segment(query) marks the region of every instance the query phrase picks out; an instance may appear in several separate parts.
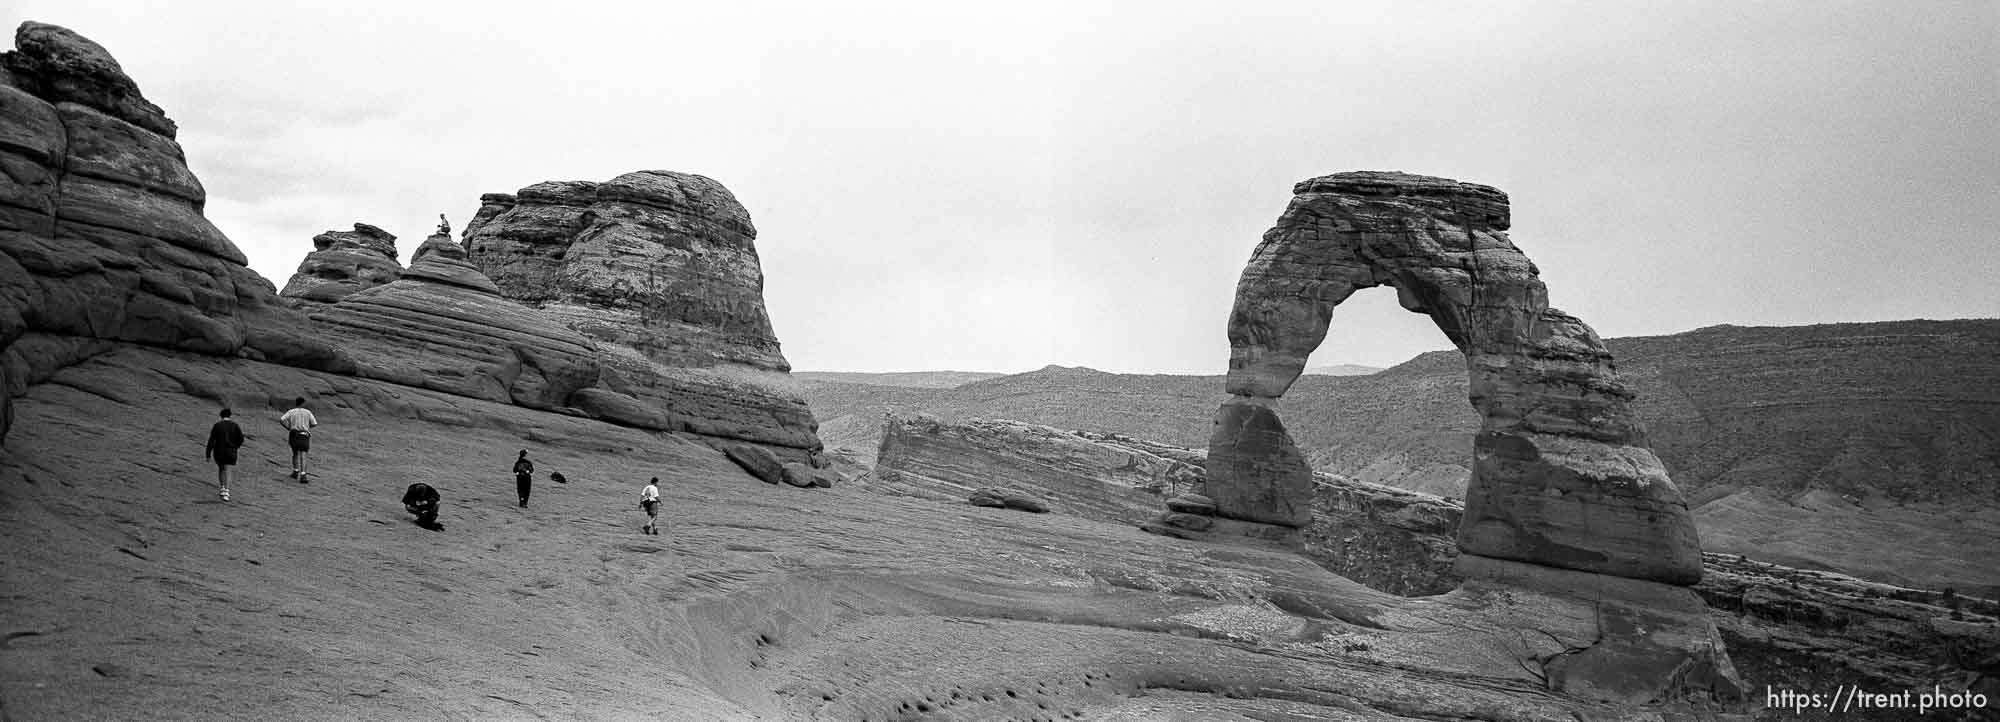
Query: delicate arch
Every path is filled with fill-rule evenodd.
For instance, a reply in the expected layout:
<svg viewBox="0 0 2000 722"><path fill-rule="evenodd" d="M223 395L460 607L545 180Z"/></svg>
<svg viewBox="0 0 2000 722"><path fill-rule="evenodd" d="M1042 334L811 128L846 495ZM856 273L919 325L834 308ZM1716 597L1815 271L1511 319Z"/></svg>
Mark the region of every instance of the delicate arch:
<svg viewBox="0 0 2000 722"><path fill-rule="evenodd" d="M1388 284L1404 308L1427 315L1466 357L1472 406L1481 415L1459 544L1464 553L1688 585L1700 579L1699 544L1684 499L1649 448L1628 405L1631 398L1600 338L1582 321L1550 307L1536 266L1508 240L1508 197L1492 187L1400 173L1356 172L1319 177L1296 184L1294 200L1256 249L1237 286L1228 332L1232 352L1226 389L1233 395L1218 412L1206 491L1220 516L1294 526L1309 522L1310 474L1270 406L1301 374L1308 357L1324 340L1334 308L1358 289Z"/></svg>

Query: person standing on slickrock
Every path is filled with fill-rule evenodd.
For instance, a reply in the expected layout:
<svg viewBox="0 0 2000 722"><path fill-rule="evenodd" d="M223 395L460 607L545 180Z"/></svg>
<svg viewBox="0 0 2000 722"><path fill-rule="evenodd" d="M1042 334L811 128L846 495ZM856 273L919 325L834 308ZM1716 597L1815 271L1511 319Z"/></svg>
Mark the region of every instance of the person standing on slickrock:
<svg viewBox="0 0 2000 722"><path fill-rule="evenodd" d="M229 483L231 478L231 467L237 463L238 450L244 444L244 436L239 426L231 419L232 411L225 407L219 411L220 420L212 425L205 448L205 457L216 462L219 494L222 501L230 501Z"/></svg>
<svg viewBox="0 0 2000 722"><path fill-rule="evenodd" d="M648 521L642 528L644 533L650 535L657 535L657 518L660 496L657 486L659 479L654 476L642 490L640 500L641 506L648 517Z"/></svg>
<svg viewBox="0 0 2000 722"><path fill-rule="evenodd" d="M517 459L514 463L513 467L519 498L519 506L525 508L528 504L531 488L534 465L527 457L526 449L520 451Z"/></svg>
<svg viewBox="0 0 2000 722"><path fill-rule="evenodd" d="M291 477L302 483L308 483L307 458L310 447L310 430L317 426L317 421L312 412L305 408L305 398L299 397L294 400L294 407L281 415L279 422L288 432L288 443L292 453L292 469Z"/></svg>

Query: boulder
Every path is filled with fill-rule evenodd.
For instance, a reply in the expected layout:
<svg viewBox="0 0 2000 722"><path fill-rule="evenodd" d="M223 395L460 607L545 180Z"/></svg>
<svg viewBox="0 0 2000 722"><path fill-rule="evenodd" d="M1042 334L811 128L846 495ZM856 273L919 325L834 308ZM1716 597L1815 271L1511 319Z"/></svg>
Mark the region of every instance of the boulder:
<svg viewBox="0 0 2000 722"><path fill-rule="evenodd" d="M1165 504L1170 511L1208 516L1215 516L1216 508L1214 501L1205 495L1194 493L1185 493L1167 499Z"/></svg>
<svg viewBox="0 0 2000 722"><path fill-rule="evenodd" d="M813 488L820 485L816 480L815 471L811 464L802 464L802 462L791 462L781 466L777 476L787 483L800 488Z"/></svg>
<svg viewBox="0 0 2000 722"><path fill-rule="evenodd" d="M1388 284L1406 309L1427 315L1466 358L1471 400L1481 419L1458 544L1466 553L1588 572L1687 585L1701 577L1700 548L1686 502L1650 449L1629 404L1631 398L1600 338L1581 320L1550 307L1536 266L1508 240L1509 212L1506 194L1487 186L1399 173L1360 172L1331 175L1300 182L1290 205L1255 251L1239 282L1228 328L1232 354L1225 389L1234 396L1218 419L1256 419L1260 425L1218 429L1212 442L1209 487L1221 514L1243 518L1281 518L1298 505L1291 487L1276 488L1267 475L1220 473L1221 453L1236 454L1243 435L1268 428L1268 422L1235 408L1284 395L1326 335L1333 308L1358 289ZM1289 469L1296 449L1266 443L1268 463Z"/></svg>
<svg viewBox="0 0 2000 722"><path fill-rule="evenodd" d="M471 260L507 297L539 310L597 342L605 351L604 387L658 407L688 431L723 440L746 441L810 453L821 447L810 410L794 389L764 306L762 274L753 241L757 233L746 210L722 184L698 175L666 171L638 171L603 182L553 181L528 186L513 194L486 194L466 230L463 242Z"/></svg>
<svg viewBox="0 0 2000 722"><path fill-rule="evenodd" d="M355 223L352 231L327 231L313 238L315 250L307 255L281 292L283 297L331 304L357 291L393 282L401 276L403 269L397 258L396 237L377 227L363 223Z"/></svg>
<svg viewBox="0 0 2000 722"><path fill-rule="evenodd" d="M784 463L769 449L759 445L743 443L726 443L719 446L728 458L754 477L767 483L774 484L780 483L784 478Z"/></svg>
<svg viewBox="0 0 2000 722"><path fill-rule="evenodd" d="M973 505L996 508L1003 508L1038 513L1047 513L1049 509L1047 504L1042 500L1015 489L992 487L983 487L973 491L966 500Z"/></svg>

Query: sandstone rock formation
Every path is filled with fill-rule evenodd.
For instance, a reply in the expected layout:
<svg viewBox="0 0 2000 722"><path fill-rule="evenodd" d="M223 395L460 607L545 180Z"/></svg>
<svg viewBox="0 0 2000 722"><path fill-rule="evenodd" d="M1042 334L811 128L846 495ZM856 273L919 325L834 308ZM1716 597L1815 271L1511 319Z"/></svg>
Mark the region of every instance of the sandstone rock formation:
<svg viewBox="0 0 2000 722"><path fill-rule="evenodd" d="M397 259L395 236L369 224L355 223L352 231L327 231L313 238L315 250L308 254L280 294L285 297L325 303L335 302L354 292L395 281L404 271Z"/></svg>
<svg viewBox="0 0 2000 722"><path fill-rule="evenodd" d="M1991 473L2000 444L2000 318L1831 324L1788 327L1716 327L1668 335L1606 339L1653 450L1689 501L1704 551L1733 553L1798 568L1824 569L1900 586L2000 597L2000 566L1962 563L1986 555L2000 535L2000 476ZM829 448L851 447L866 462L881 444L882 414L931 414L943 419L1006 418L1065 429L1096 429L1188 447L1206 445L1224 377L1115 374L1052 368L941 388L902 388L859 374L802 384ZM1462 499L1472 460L1465 449L1481 420L1470 406L1464 354L1451 350L1424 354L1375 375L1358 377L1302 376L1282 398L1290 432L1317 472Z"/></svg>
<svg viewBox="0 0 2000 722"><path fill-rule="evenodd" d="M792 386L762 301L763 278L753 242L756 232L745 209L723 185L702 176L665 171L639 171L604 182L546 182L523 188L515 195L487 194L462 240L472 262L496 283L503 295L537 309L596 341L604 351L604 387L639 400L679 426L706 436L767 444L801 460L820 448L811 414ZM579 398L579 406L602 415L612 410L593 394Z"/></svg>
<svg viewBox="0 0 2000 722"><path fill-rule="evenodd" d="M500 296L496 287L466 260L465 250L445 236L433 235L413 253L411 266L393 283L357 291L310 314L314 328L338 342L355 358L359 376L466 396L542 409L567 407L573 394L596 384L600 373L595 346L587 339L534 310Z"/></svg>
<svg viewBox="0 0 2000 722"><path fill-rule="evenodd" d="M0 221L0 439L10 427L10 400L63 367L100 351L104 342L130 343L216 355L248 357L335 371L349 367L338 350L301 334L303 319L278 303L271 284L247 268L241 251L201 215L206 191L188 170L171 121L151 103L102 47L64 28L26 21L15 34L16 49L0 58Z"/></svg>
<svg viewBox="0 0 2000 722"><path fill-rule="evenodd" d="M1286 393L1325 336L1333 308L1358 289L1389 284L1405 308L1428 315L1466 358L1473 405L1481 417L1459 546L1469 554L1675 584L1692 584L1700 575L1699 545L1686 503L1645 441L1609 354L1589 326L1551 307L1535 266L1508 241L1509 211L1505 194L1489 187L1398 173L1334 174L1298 183L1291 204L1258 246L1239 283L1228 330L1232 351L1226 390L1237 397L1219 411L1206 490L1222 516L1297 526L1302 457L1275 418L1249 411Z"/></svg>
<svg viewBox="0 0 2000 722"><path fill-rule="evenodd" d="M1838 574L1750 561L1732 555L1706 554L1704 579L1694 587L1747 688L1825 689L1848 683L1883 689L1947 689L2000 693L2000 655L2000 602L1869 583ZM1057 430L1005 421L950 423L896 419L889 422L877 475L899 483L872 487L876 491L942 499L999 471L998 477L1064 503L1058 513L1071 514L1069 499L1087 498L1093 488L1131 471L1129 448L1179 461L1182 487L1202 479L1202 452L1112 435ZM1300 530L1302 552L1328 570L1401 597L1448 594L1465 582L1454 537L1465 510L1460 501L1319 473L1313 487L1313 521ZM1128 523L1145 515L1144 505L1137 504L1112 520ZM1582 589L1593 590L1604 581L1583 574L1572 578ZM1042 433L994 435L987 429L1036 428ZM1097 453L1077 453L1078 445L1103 445ZM1094 515L1084 505L1076 515Z"/></svg>
<svg viewBox="0 0 2000 722"><path fill-rule="evenodd" d="M982 487L1003 487L1053 502L1063 513L1089 519L1136 525L1157 510L1162 492L1170 488L1190 488L1199 477L1197 466L1143 449L1102 443L1047 427L1011 421L972 420L953 424L929 416L899 417L883 418L884 432L871 487L879 491L950 501L966 499Z"/></svg>

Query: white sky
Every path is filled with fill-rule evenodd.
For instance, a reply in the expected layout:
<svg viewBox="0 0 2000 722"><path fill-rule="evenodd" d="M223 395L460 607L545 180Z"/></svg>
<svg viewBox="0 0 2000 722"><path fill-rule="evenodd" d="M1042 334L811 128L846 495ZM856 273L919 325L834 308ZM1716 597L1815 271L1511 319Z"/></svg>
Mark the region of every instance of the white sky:
<svg viewBox="0 0 2000 722"><path fill-rule="evenodd" d="M1053 363L1128 372L1221 374L1227 362L1224 328L1237 274L1301 178L1348 170L1402 170L1495 185L1513 196L1513 240L1540 265L1554 302L1609 337L1674 332L1723 322L1747 325L2000 316L2000 2L1337 2L661 3L651 7L572 9L556 3L152 3L28 0L0 6L8 28L27 18L66 26L102 43L181 128L180 140L210 195L208 215L280 286L322 231L367 221L397 234L405 258L444 212L461 228L484 192L508 192L545 179L603 180L640 168L703 173L732 188L758 225L768 307L786 355L799 370L1026 370ZM1314 363L1388 365L1449 344L1424 318L1395 309L1392 292L1377 288L1345 303Z"/></svg>

